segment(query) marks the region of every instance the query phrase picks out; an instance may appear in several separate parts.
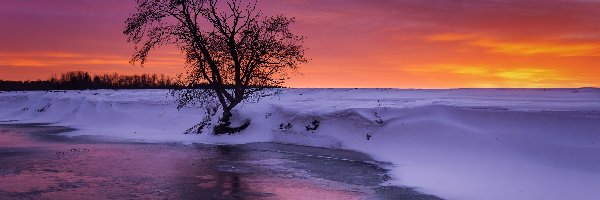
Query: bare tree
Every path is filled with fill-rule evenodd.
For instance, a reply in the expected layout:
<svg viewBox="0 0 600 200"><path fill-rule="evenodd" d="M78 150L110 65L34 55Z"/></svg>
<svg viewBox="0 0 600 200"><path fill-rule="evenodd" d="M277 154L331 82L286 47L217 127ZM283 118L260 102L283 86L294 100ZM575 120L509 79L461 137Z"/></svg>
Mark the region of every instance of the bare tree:
<svg viewBox="0 0 600 200"><path fill-rule="evenodd" d="M296 69L299 64L308 62L304 56L303 37L291 33L289 27L295 20L281 15L265 16L256 8L257 2L248 3L242 0L137 0L137 12L127 19L125 33L128 37L128 41L136 45L135 52L131 60L132 64L138 63L143 66L150 52L157 47L167 45L175 45L185 54L187 70L185 84L190 85L209 85L209 89L197 89L177 91L173 93L179 96L179 108L191 103L197 103L208 109L207 113L216 113L218 108L223 113L214 129L214 134L229 134L237 132L249 125L249 120L238 127L231 127L232 109L244 101L258 98L265 93L265 87L281 86L287 78L290 72ZM206 118L204 124L200 124L199 131L206 125Z"/></svg>

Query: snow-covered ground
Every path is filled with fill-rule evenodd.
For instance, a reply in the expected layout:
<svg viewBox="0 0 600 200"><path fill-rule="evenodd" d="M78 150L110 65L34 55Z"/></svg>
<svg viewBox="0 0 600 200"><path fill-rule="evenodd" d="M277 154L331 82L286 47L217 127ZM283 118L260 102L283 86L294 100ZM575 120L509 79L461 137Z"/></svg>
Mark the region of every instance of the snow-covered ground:
<svg viewBox="0 0 600 200"><path fill-rule="evenodd" d="M181 134L188 128L202 120L203 111L197 108L188 108L178 111L173 97L168 96L166 90L118 90L51 92L0 92L0 123L25 123L34 122L51 123L78 128L70 135L97 135L150 142L221 143L275 142L355 150L367 153L379 160L392 163L393 183L416 187L423 192L449 199L484 200L524 199L557 200L568 199L591 200L600 198L600 89L586 88L582 89L471 89L441 90L351 89L285 89L281 95L264 98L259 103L247 104L237 109L236 120L252 119L252 125L240 135L228 136ZM314 120L319 121L319 127L314 131L306 131Z"/></svg>

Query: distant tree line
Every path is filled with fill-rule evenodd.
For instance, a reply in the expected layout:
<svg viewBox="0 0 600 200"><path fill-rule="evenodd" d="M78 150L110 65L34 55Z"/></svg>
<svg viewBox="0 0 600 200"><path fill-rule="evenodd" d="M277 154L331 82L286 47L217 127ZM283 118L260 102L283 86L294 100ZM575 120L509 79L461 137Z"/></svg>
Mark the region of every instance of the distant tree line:
<svg viewBox="0 0 600 200"><path fill-rule="evenodd" d="M79 71L74 71L61 74L59 76L53 75L50 79L46 80L22 81L12 81L0 80L0 91L7 91L40 90L77 90L100 89L180 89L187 88L178 83L175 78L163 75L152 74L130 75L121 75L116 73L99 75L91 75L87 72Z"/></svg>
<svg viewBox="0 0 600 200"><path fill-rule="evenodd" d="M209 88L208 84L202 83L190 84L184 83L178 79L162 74L121 75L116 73L99 75L91 75L87 72L79 71L72 71L58 75L54 75L46 80L9 81L0 79L0 91L25 91L48 90L85 90L108 89L204 89ZM256 88L275 88L278 86L252 86ZM228 89L235 88L232 84L225 87Z"/></svg>

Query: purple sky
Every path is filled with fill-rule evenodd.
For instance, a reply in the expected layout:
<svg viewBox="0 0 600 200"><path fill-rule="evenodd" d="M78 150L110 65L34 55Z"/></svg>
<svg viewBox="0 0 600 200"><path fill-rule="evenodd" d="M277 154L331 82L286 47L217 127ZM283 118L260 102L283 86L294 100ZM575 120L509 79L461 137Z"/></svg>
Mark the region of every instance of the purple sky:
<svg viewBox="0 0 600 200"><path fill-rule="evenodd" d="M258 4L266 14L282 13L297 18L298 23L293 27L295 32L308 37L306 44L311 63L301 66L301 75L291 80L288 85L295 87L406 87L429 88L466 87L567 87L600 86L600 80L596 75L600 73L600 5L599 1L567 0L534 1L530 0L458 0L452 1L442 0L264 0ZM0 79L31 79L46 78L52 74L75 70L83 70L95 73L158 73L175 74L183 72L183 61L178 52L168 48L159 51L153 55L145 69L128 64L133 48L122 33L125 19L135 11L135 0L2 0L0 6Z"/></svg>

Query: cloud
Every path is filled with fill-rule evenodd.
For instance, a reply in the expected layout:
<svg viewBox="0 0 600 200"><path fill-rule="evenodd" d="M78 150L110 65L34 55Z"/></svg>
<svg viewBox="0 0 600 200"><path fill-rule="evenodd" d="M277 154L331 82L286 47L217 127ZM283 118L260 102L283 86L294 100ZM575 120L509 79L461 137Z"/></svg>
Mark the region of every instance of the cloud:
<svg viewBox="0 0 600 200"><path fill-rule="evenodd" d="M449 77L462 80L461 84L467 87L505 88L506 87L520 88L551 87L574 87L581 84L585 84L587 80L577 80L572 77L571 72L556 68L539 66L535 67L527 66L508 67L483 65L479 66L458 65L450 64L436 64L438 65L423 66L417 69L413 70L413 73L425 73L435 77Z"/></svg>
<svg viewBox="0 0 600 200"><path fill-rule="evenodd" d="M429 42L447 42L460 41L464 41L470 39L471 39L475 36L471 34L451 33L441 33L439 34L434 34L427 37L425 37L425 40Z"/></svg>
<svg viewBox="0 0 600 200"><path fill-rule="evenodd" d="M470 43L472 45L489 49L490 52L523 55L529 55L546 54L558 56L600 56L600 44L595 44L583 43L567 44L544 42L507 42L492 40L480 39L482 40L477 40Z"/></svg>
<svg viewBox="0 0 600 200"><path fill-rule="evenodd" d="M307 37L306 44L311 62L299 69L306 74L287 86L298 87L308 86L315 87L419 87L530 86L600 86L600 80L591 75L600 73L600 25L600 2L577 0L451 0L260 0L259 6L266 15L281 13L296 18L298 23L292 26L294 32ZM0 78L45 78L53 71L83 70L98 71L108 70L125 73L181 73L183 63L177 52L168 54L156 53L151 56L147 68L133 68L127 62L133 50L122 33L125 18L135 11L134 1L110 0L103 1L35 0L0 1L0 28Z"/></svg>
<svg viewBox="0 0 600 200"><path fill-rule="evenodd" d="M450 33L441 33L439 34L435 34L425 37L424 40L428 42L459 42L464 45L484 48L487 52L494 53L508 54L528 56L529 55L537 55L541 54L557 56L600 56L600 41L595 43L583 42L573 42L568 39L564 39L547 41L536 41L539 39L532 39L529 41L508 41L495 38L491 38L491 36L484 36L472 34Z"/></svg>

